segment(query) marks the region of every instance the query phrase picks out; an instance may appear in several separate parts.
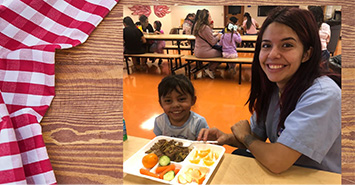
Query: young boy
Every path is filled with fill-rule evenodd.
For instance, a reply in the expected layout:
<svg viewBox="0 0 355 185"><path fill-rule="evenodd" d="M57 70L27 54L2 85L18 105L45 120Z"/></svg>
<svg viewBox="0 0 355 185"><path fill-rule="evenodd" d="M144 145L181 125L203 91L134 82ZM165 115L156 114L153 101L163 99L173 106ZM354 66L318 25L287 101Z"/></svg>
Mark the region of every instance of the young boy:
<svg viewBox="0 0 355 185"><path fill-rule="evenodd" d="M182 75L171 75L164 78L160 83L158 87L159 102L165 113L159 115L155 120L153 133L157 136L161 135L186 139L192 140L196 140L200 130L203 128L208 128L205 118L197 114L190 110L196 101L195 91L193 86L191 82L188 78L181 74Z"/></svg>

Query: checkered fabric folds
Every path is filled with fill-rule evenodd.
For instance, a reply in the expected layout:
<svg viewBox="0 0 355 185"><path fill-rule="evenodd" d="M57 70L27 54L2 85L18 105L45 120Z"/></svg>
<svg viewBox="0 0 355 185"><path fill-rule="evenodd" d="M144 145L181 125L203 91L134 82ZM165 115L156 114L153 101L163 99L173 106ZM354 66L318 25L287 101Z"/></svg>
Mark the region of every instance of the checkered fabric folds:
<svg viewBox="0 0 355 185"><path fill-rule="evenodd" d="M56 180L43 139L40 122L48 108L55 94L55 78L54 69L55 49L71 48L85 42L90 34L116 4L119 0L52 0L48 1L38 0L0 0L0 184L56 184Z"/></svg>

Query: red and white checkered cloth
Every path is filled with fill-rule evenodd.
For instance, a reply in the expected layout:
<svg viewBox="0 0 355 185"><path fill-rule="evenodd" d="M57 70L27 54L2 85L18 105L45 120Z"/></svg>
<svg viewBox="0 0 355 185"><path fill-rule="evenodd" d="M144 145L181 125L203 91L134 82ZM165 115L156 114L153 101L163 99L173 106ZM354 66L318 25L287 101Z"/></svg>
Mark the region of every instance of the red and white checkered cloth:
<svg viewBox="0 0 355 185"><path fill-rule="evenodd" d="M0 184L55 184L56 181L43 139L40 122L48 108L55 94L54 82L55 82L54 69L55 49L71 48L85 42L89 35L116 4L118 0L33 0L0 0Z"/></svg>

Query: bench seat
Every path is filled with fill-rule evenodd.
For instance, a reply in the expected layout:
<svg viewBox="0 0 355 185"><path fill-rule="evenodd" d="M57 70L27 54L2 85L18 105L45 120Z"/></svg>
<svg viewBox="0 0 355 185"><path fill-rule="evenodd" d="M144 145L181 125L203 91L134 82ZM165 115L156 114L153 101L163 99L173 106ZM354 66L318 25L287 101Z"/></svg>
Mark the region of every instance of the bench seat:
<svg viewBox="0 0 355 185"><path fill-rule="evenodd" d="M241 84L241 72L242 64L252 64L253 60L253 58L240 57L236 58L225 58L221 57L207 58L199 58L193 55L184 55L184 56L180 58L183 59L187 61L189 78L191 78L191 71L195 74L197 72L202 69L206 67L208 65L200 65L200 63L205 62L227 63L234 63L239 64L239 84ZM194 63L192 62L196 62L196 68L192 71L191 68L191 63Z"/></svg>
<svg viewBox="0 0 355 185"><path fill-rule="evenodd" d="M181 64L181 57L184 55L176 54L170 54L152 53L145 53L143 54L124 54L124 58L126 63L127 71L128 74L130 74L128 60L129 57L138 58L149 58L162 59L166 59L169 61L172 74L174 74L176 70L186 66L188 64ZM175 65L173 65L173 60L175 60Z"/></svg>

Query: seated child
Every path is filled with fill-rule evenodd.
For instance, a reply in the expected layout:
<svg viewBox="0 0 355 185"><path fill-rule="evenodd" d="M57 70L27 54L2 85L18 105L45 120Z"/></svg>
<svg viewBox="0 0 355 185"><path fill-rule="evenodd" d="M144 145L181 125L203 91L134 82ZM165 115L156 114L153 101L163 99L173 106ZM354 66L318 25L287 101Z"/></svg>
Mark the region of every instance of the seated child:
<svg viewBox="0 0 355 185"><path fill-rule="evenodd" d="M220 45L222 45L222 56L225 58L237 58L238 56L238 54L236 48L236 43L241 43L242 40L240 34L236 31L238 30L238 26L231 23L228 23L225 30L226 30L224 34L221 37L220 41ZM229 64L228 62L228 65L229 69L233 70L234 73L235 71L235 65L237 64Z"/></svg>
<svg viewBox="0 0 355 185"><path fill-rule="evenodd" d="M165 41L161 40L155 40L150 47L150 52L155 53L162 53L163 55L164 51L163 50L165 46ZM155 28L154 34L164 34L164 31L160 28L162 27L162 23L159 21L155 21L154 24L154 30ZM159 59L159 61L158 65L161 65L162 61L162 59ZM153 62L154 64L154 61Z"/></svg>
<svg viewBox="0 0 355 185"><path fill-rule="evenodd" d="M193 86L191 82L188 78L181 74L179 75L172 75L164 77L158 86L159 102L164 111L165 112L157 117L156 116L153 133L154 132L156 136L162 135L167 136L180 138L192 140L196 140L199 133L202 128L208 128L208 126L205 118L197 114L190 110L196 101L195 91Z"/></svg>

